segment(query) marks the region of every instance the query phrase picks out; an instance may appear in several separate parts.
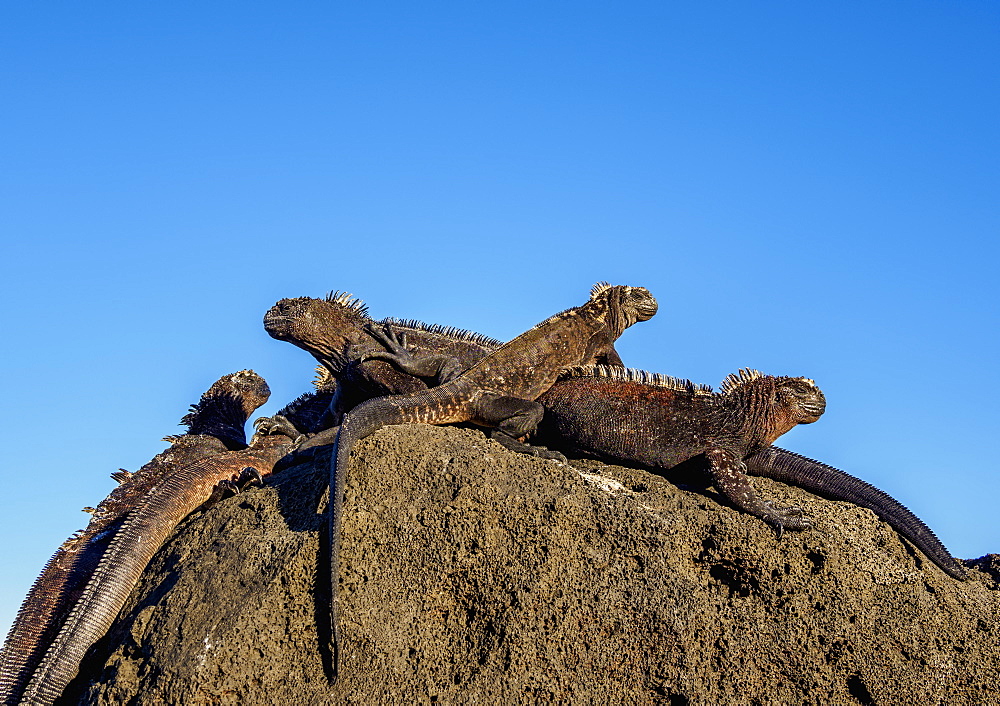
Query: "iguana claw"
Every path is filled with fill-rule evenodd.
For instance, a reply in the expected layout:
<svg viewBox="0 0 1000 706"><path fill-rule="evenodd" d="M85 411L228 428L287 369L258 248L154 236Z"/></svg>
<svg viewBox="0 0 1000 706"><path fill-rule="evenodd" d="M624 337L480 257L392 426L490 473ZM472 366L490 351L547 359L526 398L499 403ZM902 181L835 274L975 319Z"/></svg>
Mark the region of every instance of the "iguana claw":
<svg viewBox="0 0 1000 706"><path fill-rule="evenodd" d="M260 417L253 422L256 433L263 435L270 435L283 434L291 438L295 439L300 436L300 432L291 421L282 415L277 414L270 417Z"/></svg>
<svg viewBox="0 0 1000 706"><path fill-rule="evenodd" d="M763 519L776 528L778 540L782 537L784 529L799 531L808 529L812 527L812 520L804 515L801 507L793 506L781 508L776 506L771 502L764 502L766 513Z"/></svg>

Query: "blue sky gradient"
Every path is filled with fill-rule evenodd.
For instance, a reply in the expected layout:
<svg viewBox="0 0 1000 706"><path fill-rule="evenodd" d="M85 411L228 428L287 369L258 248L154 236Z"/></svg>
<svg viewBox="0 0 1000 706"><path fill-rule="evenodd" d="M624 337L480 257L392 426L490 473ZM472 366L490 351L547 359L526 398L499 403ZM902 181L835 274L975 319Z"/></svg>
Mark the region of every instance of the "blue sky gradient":
<svg viewBox="0 0 1000 706"><path fill-rule="evenodd" d="M417 318L510 338L556 311L584 302L594 281L647 286L661 301L657 317L626 332L618 345L626 364L715 385L740 367L814 378L828 396L828 412L818 423L791 431L778 443L862 477L908 505L962 558L1000 551L998 463L988 451L998 434L997 391L1000 125L1000 6L993 2L507 3L317 3L23 4L4 7L0 24L0 239L0 290L8 306L3 389L9 433L0 455L6 498L0 547L0 628L4 634L29 586L49 556L113 486L109 473L148 462L203 390L222 374L252 367L273 387L268 414L308 388L314 363L306 353L265 335L260 317L279 298L347 290L368 301L373 315Z"/></svg>

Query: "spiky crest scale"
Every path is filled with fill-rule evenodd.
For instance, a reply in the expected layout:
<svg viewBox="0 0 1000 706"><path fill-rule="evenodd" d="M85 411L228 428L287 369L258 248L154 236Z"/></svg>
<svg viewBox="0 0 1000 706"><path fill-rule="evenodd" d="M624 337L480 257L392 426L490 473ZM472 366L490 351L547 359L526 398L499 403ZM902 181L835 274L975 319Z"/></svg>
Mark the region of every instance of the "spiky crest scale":
<svg viewBox="0 0 1000 706"><path fill-rule="evenodd" d="M594 284L590 291L590 299L593 300L601 294L606 291L612 288L613 285L605 281L601 281Z"/></svg>
<svg viewBox="0 0 1000 706"><path fill-rule="evenodd" d="M357 314L366 318L370 318L367 305L359 298L354 297L352 294L338 290L329 292L326 296L325 301L341 306L352 311Z"/></svg>
<svg viewBox="0 0 1000 706"><path fill-rule="evenodd" d="M286 416L294 415L297 410L304 405L310 403L315 396L317 394L308 392L300 395L280 409L277 414L282 416Z"/></svg>
<svg viewBox="0 0 1000 706"><path fill-rule="evenodd" d="M500 347L503 342L488 336L456 327L434 324L430 324L414 319L399 319L392 317L385 317L380 323L403 328L408 328L423 332L444 336L488 347Z"/></svg>
<svg viewBox="0 0 1000 706"><path fill-rule="evenodd" d="M645 370L602 365L571 367L560 374L560 379L579 377L607 378L619 381L632 382L702 395L727 395L751 381L771 377L757 370L748 368L740 369L738 373L729 374L720 386L720 390L716 393L710 385L695 383L689 380L650 372ZM815 382L807 378L797 378L816 387Z"/></svg>
<svg viewBox="0 0 1000 706"><path fill-rule="evenodd" d="M696 384L689 380L646 371L645 370L602 365L595 366L579 366L568 369L561 374L560 379L575 377L583 377L606 378L618 381L632 382L702 395L714 393L710 385Z"/></svg>
<svg viewBox="0 0 1000 706"><path fill-rule="evenodd" d="M315 377L312 383L315 389L318 391L330 390L337 384L337 380L326 366L321 364L315 367Z"/></svg>
<svg viewBox="0 0 1000 706"><path fill-rule="evenodd" d="M758 370L747 368L742 368L736 373L731 373L724 379L720 385L720 394L729 394L743 385L754 380L768 376Z"/></svg>

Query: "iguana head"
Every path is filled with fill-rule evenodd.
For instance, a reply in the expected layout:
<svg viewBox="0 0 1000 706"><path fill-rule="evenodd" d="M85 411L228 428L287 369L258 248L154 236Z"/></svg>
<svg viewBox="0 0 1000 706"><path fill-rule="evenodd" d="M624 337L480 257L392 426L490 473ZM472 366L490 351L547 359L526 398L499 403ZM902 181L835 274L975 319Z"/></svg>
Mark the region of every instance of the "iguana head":
<svg viewBox="0 0 1000 706"><path fill-rule="evenodd" d="M271 392L265 380L252 370L243 370L221 377L204 393L196 404L191 405L190 410L181 420L181 424L188 427L188 434L210 434L225 440L231 439L240 444L245 443L243 427L246 421L255 410L267 402ZM173 441L177 437L166 437Z"/></svg>
<svg viewBox="0 0 1000 706"><path fill-rule="evenodd" d="M769 444L798 424L814 423L824 413L826 404L825 396L812 379L801 377L781 377L765 375L759 371L750 369L741 369L738 373L729 375L720 385L720 394L738 401L740 412L744 417L747 435L757 441Z"/></svg>
<svg viewBox="0 0 1000 706"><path fill-rule="evenodd" d="M598 282L591 290L590 304L604 309L603 314L608 327L618 335L626 328L640 321L646 321L656 314L658 307L657 301L645 287L613 286L605 282Z"/></svg>
<svg viewBox="0 0 1000 706"><path fill-rule="evenodd" d="M363 328L370 320L364 303L345 293L333 292L324 299L301 297L280 300L266 312L263 321L265 329L271 337L291 343L319 357L334 355L343 350L345 346L355 342L363 335Z"/></svg>
<svg viewBox="0 0 1000 706"><path fill-rule="evenodd" d="M249 369L226 375L215 382L202 396L200 401L193 407L202 407L212 404L221 399L228 398L238 399L240 408L245 412L244 421L258 408L268 401L270 394L270 390L265 380L254 371Z"/></svg>
<svg viewBox="0 0 1000 706"><path fill-rule="evenodd" d="M786 409L790 420L797 424L807 424L817 421L824 412L826 404L825 396L812 379L801 377L777 377L776 404L780 407Z"/></svg>

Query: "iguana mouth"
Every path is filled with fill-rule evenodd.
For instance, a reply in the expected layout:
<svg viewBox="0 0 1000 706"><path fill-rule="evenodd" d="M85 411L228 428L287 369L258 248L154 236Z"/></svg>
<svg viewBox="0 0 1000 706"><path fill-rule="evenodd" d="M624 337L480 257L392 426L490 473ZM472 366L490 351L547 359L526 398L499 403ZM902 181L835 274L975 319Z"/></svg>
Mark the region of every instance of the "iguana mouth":
<svg viewBox="0 0 1000 706"><path fill-rule="evenodd" d="M639 321L644 321L653 317L658 312L658 305L655 301L650 305L644 305L638 306L636 310Z"/></svg>
<svg viewBox="0 0 1000 706"><path fill-rule="evenodd" d="M826 405L822 402L816 402L818 403L806 404L802 404L800 407L802 411L814 418L809 421L816 421L824 414Z"/></svg>

